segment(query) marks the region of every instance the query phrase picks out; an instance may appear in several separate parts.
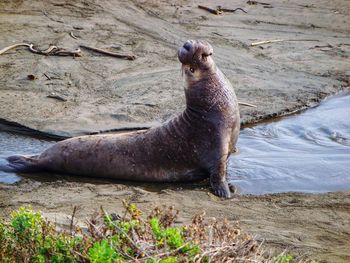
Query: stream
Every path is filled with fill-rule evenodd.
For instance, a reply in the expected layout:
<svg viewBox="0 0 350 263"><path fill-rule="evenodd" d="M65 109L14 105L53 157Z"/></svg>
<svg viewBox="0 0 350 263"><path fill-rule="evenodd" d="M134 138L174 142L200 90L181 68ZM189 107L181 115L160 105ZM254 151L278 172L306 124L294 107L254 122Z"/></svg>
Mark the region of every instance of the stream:
<svg viewBox="0 0 350 263"><path fill-rule="evenodd" d="M228 180L236 186L240 194L260 194L284 192L300 192L317 193L350 189L350 93L341 96L337 95L325 100L318 106L295 115L277 119L241 130L238 145L239 152L229 157ZM29 137L0 130L0 165L4 163L7 156L18 154L37 154L56 142ZM23 178L19 174L0 172L0 183L12 184L18 182ZM34 180L55 180L56 176L48 174L25 175Z"/></svg>
<svg viewBox="0 0 350 263"><path fill-rule="evenodd" d="M238 187L239 192L243 194L259 194L283 192L300 192L317 193L350 189L350 93L343 96L335 96L327 99L318 106L307 110L299 114L282 118L269 123L260 124L250 128L246 128L241 131L238 143L239 154L229 157L229 181Z"/></svg>

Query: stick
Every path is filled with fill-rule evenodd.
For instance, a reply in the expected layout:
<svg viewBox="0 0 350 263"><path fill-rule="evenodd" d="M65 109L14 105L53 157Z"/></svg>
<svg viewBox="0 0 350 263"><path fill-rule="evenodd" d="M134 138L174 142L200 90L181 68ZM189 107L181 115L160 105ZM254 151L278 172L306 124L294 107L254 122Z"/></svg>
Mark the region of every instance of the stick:
<svg viewBox="0 0 350 263"><path fill-rule="evenodd" d="M30 45L31 44L23 43L17 43L19 44L15 44L4 48L0 50L0 55L12 49L17 47L24 46L29 47Z"/></svg>
<svg viewBox="0 0 350 263"><path fill-rule="evenodd" d="M42 74L49 80L51 80L51 77L50 77L45 73Z"/></svg>
<svg viewBox="0 0 350 263"><path fill-rule="evenodd" d="M244 106L252 107L256 108L257 106L256 105L244 102L238 101L238 104Z"/></svg>
<svg viewBox="0 0 350 263"><path fill-rule="evenodd" d="M69 35L73 38L77 40L79 38L75 36L73 32L70 32Z"/></svg>
<svg viewBox="0 0 350 263"><path fill-rule="evenodd" d="M50 93L52 94L47 95L47 98L51 98L65 102L66 101L68 100L60 96L55 93Z"/></svg>
<svg viewBox="0 0 350 263"><path fill-rule="evenodd" d="M271 43L282 42L286 40L281 39L277 39L275 40L270 40L255 42L251 43L251 46L257 46Z"/></svg>
<svg viewBox="0 0 350 263"><path fill-rule="evenodd" d="M106 220L108 220L108 223L112 224L112 225L127 238L134 247L140 251L148 257L150 257L150 255L143 249L138 246L129 236L125 231L118 226L112 221L110 220L109 216L103 208L102 205L100 208L103 213L105 216Z"/></svg>
<svg viewBox="0 0 350 263"><path fill-rule="evenodd" d="M250 46L258 46L271 43L283 42L292 41L310 41L319 42L319 40L309 39L276 39L274 40L268 40L256 42L251 43Z"/></svg>
<svg viewBox="0 0 350 263"><path fill-rule="evenodd" d="M247 3L247 4L251 5L255 5L259 4L261 5L268 6L272 4L261 2L260 2L252 0L248 0Z"/></svg>
<svg viewBox="0 0 350 263"><path fill-rule="evenodd" d="M40 50L34 49L34 45L32 44L29 45L29 50L33 53L39 54L48 55L53 52L53 51L58 49L58 47L53 45L51 45L45 50Z"/></svg>
<svg viewBox="0 0 350 263"><path fill-rule="evenodd" d="M69 56L80 56L81 49L80 51L80 49L72 50L74 51L65 50L67 49L56 47L58 46L51 45L45 50L41 50L35 49L33 44L23 43L18 43L20 44L15 44L4 48L0 50L0 55L14 48L22 46L26 46L32 53L46 55L50 55Z"/></svg>
<svg viewBox="0 0 350 263"><path fill-rule="evenodd" d="M63 48L60 48L54 45L50 45L46 50L39 50L34 48L33 44L30 44L29 46L29 50L34 53L39 54L45 55L47 56L51 55L64 56L81 56L80 54L81 50L79 48L75 50L71 51L67 50Z"/></svg>
<svg viewBox="0 0 350 263"><path fill-rule="evenodd" d="M220 6L219 5L217 10L223 12L230 12L232 13L238 10L240 10L245 13L247 13L244 9L240 8L230 9L223 8Z"/></svg>
<svg viewBox="0 0 350 263"><path fill-rule="evenodd" d="M198 4L198 8L205 10L213 14L218 15L222 14L222 11L215 9L210 8L205 6L199 5Z"/></svg>
<svg viewBox="0 0 350 263"><path fill-rule="evenodd" d="M72 236L73 234L73 226L75 214L77 210L77 206L74 206L73 211L71 218L70 225L70 232Z"/></svg>
<svg viewBox="0 0 350 263"><path fill-rule="evenodd" d="M135 60L136 58L136 56L134 55L128 55L120 54L116 53L101 49L84 45L80 45L80 47L97 52L111 56L119 58L124 58L128 60Z"/></svg>

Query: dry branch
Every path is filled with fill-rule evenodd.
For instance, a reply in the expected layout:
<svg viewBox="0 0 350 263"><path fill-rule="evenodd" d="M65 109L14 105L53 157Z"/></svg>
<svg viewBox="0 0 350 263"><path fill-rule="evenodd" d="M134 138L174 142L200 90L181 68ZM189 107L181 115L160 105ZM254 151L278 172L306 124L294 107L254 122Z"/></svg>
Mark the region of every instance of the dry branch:
<svg viewBox="0 0 350 263"><path fill-rule="evenodd" d="M136 58L136 56L134 55L128 55L116 53L112 52L102 49L97 48L84 45L80 45L80 47L90 50L107 55L119 58L124 58L128 60L135 60Z"/></svg>
<svg viewBox="0 0 350 263"><path fill-rule="evenodd" d="M272 40L268 40L256 42L251 43L250 46L258 46L266 44L281 42L288 42L288 41L290 42L295 41L295 42L299 41L301 42L303 41L308 42L306 41L315 42L319 42L319 40L311 39L276 39Z"/></svg>

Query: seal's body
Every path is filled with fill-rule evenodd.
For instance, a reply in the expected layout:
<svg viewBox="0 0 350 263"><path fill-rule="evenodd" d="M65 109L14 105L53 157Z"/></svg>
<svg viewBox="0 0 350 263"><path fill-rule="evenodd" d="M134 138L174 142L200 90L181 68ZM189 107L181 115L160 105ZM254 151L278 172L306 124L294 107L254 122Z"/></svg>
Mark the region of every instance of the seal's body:
<svg viewBox="0 0 350 263"><path fill-rule="evenodd" d="M167 182L190 181L210 177L211 186L216 194L223 197L230 197L230 193L226 179L226 164L228 156L234 148L239 133L240 123L238 104L231 84L215 65L211 57L212 47L205 41L188 41L178 50L178 55L187 84L185 89L186 101L186 108L183 113L161 126L144 131L135 132L119 135L97 135L76 137L59 142L37 156L28 157L20 156L13 156L8 158L8 170L24 172L37 171L52 171L86 176L105 177L130 180L158 182Z"/></svg>

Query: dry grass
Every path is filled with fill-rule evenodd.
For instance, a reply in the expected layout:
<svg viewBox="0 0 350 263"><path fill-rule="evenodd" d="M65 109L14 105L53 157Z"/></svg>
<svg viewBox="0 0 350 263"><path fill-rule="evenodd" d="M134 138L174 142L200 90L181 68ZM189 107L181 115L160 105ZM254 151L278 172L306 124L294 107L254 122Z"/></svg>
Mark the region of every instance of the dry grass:
<svg viewBox="0 0 350 263"><path fill-rule="evenodd" d="M3 262L135 262L145 262L149 263L158 262L166 263L181 262L293 262L290 260L284 261L279 258L272 258L262 249L262 243L256 240L250 235L242 232L238 223L231 224L226 220L207 219L204 214L195 215L190 224L182 225L175 224L179 211L171 207L157 207L146 217L135 205L124 202L125 212L121 215L107 213L103 208L86 222L86 228L81 228L74 224L75 208L73 212L69 231L57 231L54 225L43 218L40 213L33 212L30 208L22 208L18 211L13 212L10 222L0 221L0 257Z"/></svg>

